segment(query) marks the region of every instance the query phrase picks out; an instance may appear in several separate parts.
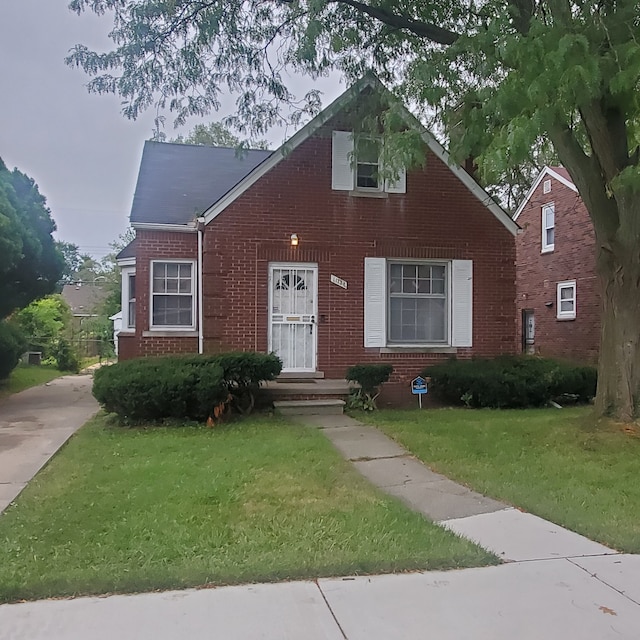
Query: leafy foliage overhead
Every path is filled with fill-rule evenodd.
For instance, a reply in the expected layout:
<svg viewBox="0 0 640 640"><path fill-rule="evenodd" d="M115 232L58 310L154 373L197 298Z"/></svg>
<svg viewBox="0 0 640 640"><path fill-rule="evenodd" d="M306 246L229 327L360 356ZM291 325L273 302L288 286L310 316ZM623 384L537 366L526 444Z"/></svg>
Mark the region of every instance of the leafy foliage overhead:
<svg viewBox="0 0 640 640"><path fill-rule="evenodd" d="M55 246L52 234L56 227L46 203L33 179L15 169L10 172L0 158L0 318L4 318L17 308L22 308L34 300L52 292L63 271L64 260Z"/></svg>

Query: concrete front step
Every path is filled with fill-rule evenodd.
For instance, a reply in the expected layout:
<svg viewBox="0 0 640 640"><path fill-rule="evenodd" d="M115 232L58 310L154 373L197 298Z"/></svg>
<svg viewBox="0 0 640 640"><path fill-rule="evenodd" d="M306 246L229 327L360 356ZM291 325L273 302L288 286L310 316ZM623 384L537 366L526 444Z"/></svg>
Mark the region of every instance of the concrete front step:
<svg viewBox="0 0 640 640"><path fill-rule="evenodd" d="M345 404L345 401L338 399L315 399L311 400L283 400L274 402L274 406L277 411L283 415L342 415Z"/></svg>
<svg viewBox="0 0 640 640"><path fill-rule="evenodd" d="M319 396L344 397L348 396L352 385L345 380L328 379L306 380L301 381L293 380L280 379L263 383L262 388L268 392L272 397L284 399L288 398L293 399L299 399Z"/></svg>

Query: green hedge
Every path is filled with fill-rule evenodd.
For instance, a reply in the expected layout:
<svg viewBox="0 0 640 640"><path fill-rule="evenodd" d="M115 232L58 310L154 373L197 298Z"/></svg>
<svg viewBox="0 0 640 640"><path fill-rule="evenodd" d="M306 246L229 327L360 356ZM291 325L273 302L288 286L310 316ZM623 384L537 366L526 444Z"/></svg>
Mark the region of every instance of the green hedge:
<svg viewBox="0 0 640 640"><path fill-rule="evenodd" d="M215 406L232 401L235 407L245 414L253 408L254 394L262 380L271 380L279 374L282 366L281 362L275 355L250 352L239 352L207 356L170 356L127 360L97 370L94 376L93 394L106 411L115 413L123 420L137 422L145 420L160 420L168 418L203 420L212 415Z"/></svg>
<svg viewBox="0 0 640 640"><path fill-rule="evenodd" d="M588 402L595 394L597 373L594 367L574 365L549 359L533 357L504 357L494 359L452 360L445 363L428 366L421 375L430 377L433 391L441 400L453 404L465 404L470 407L515 408L544 406L552 400L563 402Z"/></svg>
<svg viewBox="0 0 640 640"><path fill-rule="evenodd" d="M25 337L18 327L6 321L0 321L0 380L8 378L11 373L18 363L22 354L26 351L28 345Z"/></svg>
<svg viewBox="0 0 640 640"><path fill-rule="evenodd" d="M393 371L393 365L382 363L369 363L354 365L348 368L345 375L346 380L356 382L361 386L351 390L348 403L348 408L352 409L367 410L371 411L376 409L376 400L379 394L379 387L384 383L388 381Z"/></svg>

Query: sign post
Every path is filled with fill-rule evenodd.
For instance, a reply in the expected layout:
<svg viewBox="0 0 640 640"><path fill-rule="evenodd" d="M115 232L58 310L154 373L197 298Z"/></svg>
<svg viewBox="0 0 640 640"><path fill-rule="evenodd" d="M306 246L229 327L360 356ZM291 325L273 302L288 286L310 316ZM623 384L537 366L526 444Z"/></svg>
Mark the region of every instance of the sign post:
<svg viewBox="0 0 640 640"><path fill-rule="evenodd" d="M411 385L411 390L413 395L418 395L419 404L419 408L422 409L422 395L428 393L427 383L424 377L419 376L412 380Z"/></svg>

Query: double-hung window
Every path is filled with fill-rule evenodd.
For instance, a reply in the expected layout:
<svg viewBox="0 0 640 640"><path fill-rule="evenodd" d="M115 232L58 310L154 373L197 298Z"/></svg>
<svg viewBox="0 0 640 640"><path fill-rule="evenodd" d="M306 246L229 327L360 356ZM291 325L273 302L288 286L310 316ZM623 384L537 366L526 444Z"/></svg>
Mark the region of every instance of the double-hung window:
<svg viewBox="0 0 640 640"><path fill-rule="evenodd" d="M151 292L151 328L172 328L191 329L195 328L195 263L191 261L152 261Z"/></svg>
<svg viewBox="0 0 640 640"><path fill-rule="evenodd" d="M557 283L557 319L576 319L576 283L575 279L570 281L565 281Z"/></svg>
<svg viewBox="0 0 640 640"><path fill-rule="evenodd" d="M555 208L553 203L542 206L542 252L550 252L554 250L555 238Z"/></svg>
<svg viewBox="0 0 640 640"><path fill-rule="evenodd" d="M381 190L381 184L379 176L380 160L380 141L372 138L362 138L357 142L355 155L356 159L356 189L377 190Z"/></svg>
<svg viewBox="0 0 640 640"><path fill-rule="evenodd" d="M351 131L332 131L332 190L347 191L355 195L365 195L383 198L385 193L406 193L406 172L404 168L398 171L394 179L383 179L381 163L382 139L373 137L361 137L356 139Z"/></svg>
<svg viewBox="0 0 640 640"><path fill-rule="evenodd" d="M127 296L127 328L135 328L135 318L136 296L135 285L136 277L135 273L127 275L127 286L126 290Z"/></svg>
<svg viewBox="0 0 640 640"><path fill-rule="evenodd" d="M448 304L447 265L426 263L398 263L390 262L388 278L388 308L389 312L388 331L388 340L390 344L394 343L425 344L448 343Z"/></svg>
<svg viewBox="0 0 640 640"><path fill-rule="evenodd" d="M473 335L473 265L471 260L464 259L446 260L386 259L382 257L366 257L364 261L364 347L397 348L412 348L471 347Z"/></svg>

